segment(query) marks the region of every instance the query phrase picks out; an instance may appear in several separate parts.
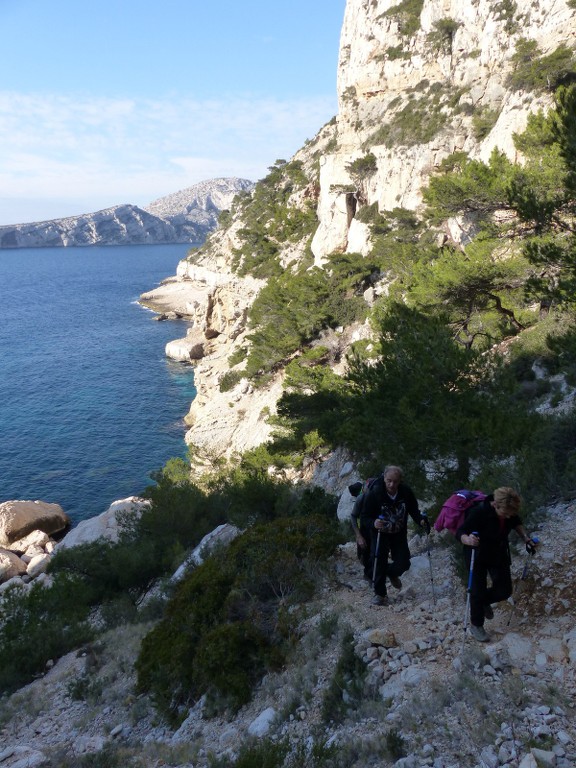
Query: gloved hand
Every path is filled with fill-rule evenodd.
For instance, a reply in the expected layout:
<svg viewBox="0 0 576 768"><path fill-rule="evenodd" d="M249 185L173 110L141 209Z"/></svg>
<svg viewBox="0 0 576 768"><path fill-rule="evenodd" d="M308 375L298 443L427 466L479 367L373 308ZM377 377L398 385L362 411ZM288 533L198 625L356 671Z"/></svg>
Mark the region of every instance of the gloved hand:
<svg viewBox="0 0 576 768"><path fill-rule="evenodd" d="M427 535L431 534L430 533L431 527L428 518L426 514L422 513L421 515L420 522L420 526L425 530Z"/></svg>
<svg viewBox="0 0 576 768"><path fill-rule="evenodd" d="M531 538L527 540L525 544L526 550L528 554L533 555L536 553L536 548L537 542L536 542Z"/></svg>

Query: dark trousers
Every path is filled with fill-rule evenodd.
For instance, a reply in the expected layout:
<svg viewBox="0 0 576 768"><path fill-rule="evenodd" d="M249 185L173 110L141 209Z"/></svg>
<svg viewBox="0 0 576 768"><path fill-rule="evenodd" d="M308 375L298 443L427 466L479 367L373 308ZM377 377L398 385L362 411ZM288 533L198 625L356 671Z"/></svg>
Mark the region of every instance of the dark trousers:
<svg viewBox="0 0 576 768"><path fill-rule="evenodd" d="M374 590L377 595L383 596L387 595L386 581L387 577L398 577L410 568L410 553L408 545L406 532L391 534L381 533L379 543L375 529L372 538L372 553L376 560L376 576L374 582Z"/></svg>
<svg viewBox="0 0 576 768"><path fill-rule="evenodd" d="M499 602L510 597L512 593L512 582L509 562L506 560L490 565L480 562L475 557L470 594L470 619L472 624L476 626L483 626L485 618L484 609L485 605ZM466 552L466 557L468 568L470 567L470 555ZM491 587L487 587L488 575L491 580Z"/></svg>

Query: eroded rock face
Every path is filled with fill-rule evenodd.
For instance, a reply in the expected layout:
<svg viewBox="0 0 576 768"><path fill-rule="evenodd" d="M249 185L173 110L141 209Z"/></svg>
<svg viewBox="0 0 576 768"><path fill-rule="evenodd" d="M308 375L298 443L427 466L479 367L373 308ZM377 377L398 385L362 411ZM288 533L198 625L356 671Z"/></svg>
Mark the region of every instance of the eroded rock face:
<svg viewBox="0 0 576 768"><path fill-rule="evenodd" d="M390 211L397 207L415 210L422 204L422 191L432 171L450 154L460 150L486 162L496 146L514 160L518 159L512 136L525 130L529 114L551 106L550 96L509 89L507 81L516 44L521 37L535 41L544 55L552 52L574 34L574 10L561 0L518 3L518 12L523 14L521 24L496 11L492 2L462 3L455 0L425 0L413 36L404 36L396 0L348 0L342 29L338 69L339 112L337 118L338 148L320 159L320 197L318 207L320 223L311 246L319 266L330 252L344 250L367 253L369 231L356 228L349 198L353 193L360 205L377 204L380 211ZM457 108L442 106L444 124L435 132L411 131L411 124L431 122L435 107L451 95L457 102ZM349 170L350 163L366 155L368 146L376 161L375 171L359 182ZM439 46L431 41L439 22L449 19L457 25L451 40ZM494 117L492 128L483 136L474 131L474 117L490 112ZM408 103L422 107L406 122Z"/></svg>
<svg viewBox="0 0 576 768"><path fill-rule="evenodd" d="M50 535L62 532L70 525L70 520L60 505L41 501L14 500L0 503L0 546L6 546L19 539L23 538L33 531L38 530Z"/></svg>

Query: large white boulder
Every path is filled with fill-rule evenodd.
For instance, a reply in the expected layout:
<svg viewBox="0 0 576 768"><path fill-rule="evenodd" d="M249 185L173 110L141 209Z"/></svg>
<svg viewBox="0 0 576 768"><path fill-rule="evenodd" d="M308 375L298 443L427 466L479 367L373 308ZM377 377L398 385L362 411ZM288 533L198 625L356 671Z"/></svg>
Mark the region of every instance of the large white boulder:
<svg viewBox="0 0 576 768"><path fill-rule="evenodd" d="M98 516L81 522L67 534L57 546L56 550L94 542L100 539L104 539L114 543L118 542L122 519L126 516L139 518L143 510L150 505L150 501L134 496L113 502L107 510Z"/></svg>

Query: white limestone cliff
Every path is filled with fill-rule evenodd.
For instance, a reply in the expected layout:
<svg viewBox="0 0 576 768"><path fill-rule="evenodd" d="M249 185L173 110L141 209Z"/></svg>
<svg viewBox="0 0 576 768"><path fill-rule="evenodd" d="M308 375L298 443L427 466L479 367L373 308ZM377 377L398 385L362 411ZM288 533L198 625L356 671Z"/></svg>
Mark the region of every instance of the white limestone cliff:
<svg viewBox="0 0 576 768"><path fill-rule="evenodd" d="M495 147L517 160L512 136L525 128L529 114L551 105L551 95L529 93L507 87L517 43L524 38L535 41L543 56L563 45L573 49L576 42L576 10L565 0L519 0L511 5L485 0L463 3L453 0L423 0L421 12L410 34L404 34L398 10L407 5L393 0L348 0L341 35L338 69L339 114L294 156L314 182L289 201L289 205L302 205L305 200L316 200L318 225L311 244L315 264L320 267L331 252L370 253L370 229L355 216L360 207L376 204L380 213L400 207L418 211L422 203L422 190L434 169L455 150L486 161ZM144 303L160 311L172 307L194 322L187 338L169 346L169 355L201 362L195 367L197 394L186 420L190 427L186 438L204 457L231 456L257 445L271 436L266 415L273 413L282 390L282 371L277 373L268 387L256 390L245 380L240 380L231 391L219 392L231 353L248 344L245 317L263 282L234 276L231 269L242 221L236 220L228 228L216 231L198 257L181 261L175 281L143 296ZM361 181L350 173L349 164L371 152L377 161L375 171ZM302 259L306 242L282 244L279 260L284 268ZM456 241L466 238L468 222L450 222L446 234ZM494 116L489 131L482 136L474 129L474 116L481 114ZM440 45L433 43L435 30L448 21L454 32ZM364 298L371 304L374 290ZM437 120L436 130L427 125Z"/></svg>
<svg viewBox="0 0 576 768"><path fill-rule="evenodd" d="M361 190L367 205L377 202L380 211L398 208L417 209L422 202L421 191L434 168L453 151L465 151L470 157L486 161L495 147L517 160L512 135L524 129L530 113L550 105L550 97L506 89L506 79L511 70L510 58L520 37L535 40L543 54L549 54L561 44L573 46L576 41L575 11L563 0L518 1L514 19L503 14L502 5L484 0L464 4L455 0L425 0L420 18L420 28L408 42L391 10L399 4L393 0L378 0L368 3L361 0L348 0L342 29L338 70L339 111L337 119L338 151L322 158L320 173L319 226L311 246L318 264L333 250L368 252L367 231L362 232L350 218L343 188L354 187L355 183L347 169L347 164L366 154L365 141L377 160L377 170ZM378 127L394 122L410 100L425 98L432 104L431 85L440 99L441 88L458 98L458 110L454 110L443 129L429 141L408 146L389 146L370 143ZM450 46L440 51L430 46L429 37L441 19L451 19L458 25ZM480 141L474 137L472 113L482 109L498 111L498 118L489 134ZM394 58L390 49L406 51L408 58Z"/></svg>

